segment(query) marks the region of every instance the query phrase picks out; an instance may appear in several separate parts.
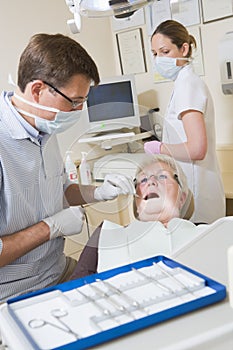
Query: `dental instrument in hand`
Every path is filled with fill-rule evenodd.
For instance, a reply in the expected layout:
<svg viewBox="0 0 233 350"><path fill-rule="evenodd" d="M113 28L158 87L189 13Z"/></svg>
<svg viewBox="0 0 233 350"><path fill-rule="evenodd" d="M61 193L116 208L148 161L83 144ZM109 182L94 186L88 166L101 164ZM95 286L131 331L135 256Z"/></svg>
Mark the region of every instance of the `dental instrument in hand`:
<svg viewBox="0 0 233 350"><path fill-rule="evenodd" d="M143 199L143 197L138 195L136 192L135 194L132 194L137 198Z"/></svg>
<svg viewBox="0 0 233 350"><path fill-rule="evenodd" d="M67 310L61 309L53 309L52 311L51 309L51 314L63 327L57 325L57 324L41 319L33 319L28 322L28 326L33 329L41 328L44 326L49 325L62 331L72 335L76 338L74 339L80 339L80 336L75 332L62 320L60 319L62 318L68 315L68 314Z"/></svg>

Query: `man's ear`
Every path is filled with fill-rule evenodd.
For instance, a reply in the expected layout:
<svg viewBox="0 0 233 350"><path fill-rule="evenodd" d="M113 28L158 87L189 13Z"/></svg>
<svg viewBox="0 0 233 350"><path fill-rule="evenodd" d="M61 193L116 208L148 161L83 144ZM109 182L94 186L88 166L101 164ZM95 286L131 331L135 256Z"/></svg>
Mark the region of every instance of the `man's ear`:
<svg viewBox="0 0 233 350"><path fill-rule="evenodd" d="M36 101L38 104L40 95L42 92L43 87L44 89L44 84L43 82L39 80L36 80L31 83L31 93L35 101Z"/></svg>

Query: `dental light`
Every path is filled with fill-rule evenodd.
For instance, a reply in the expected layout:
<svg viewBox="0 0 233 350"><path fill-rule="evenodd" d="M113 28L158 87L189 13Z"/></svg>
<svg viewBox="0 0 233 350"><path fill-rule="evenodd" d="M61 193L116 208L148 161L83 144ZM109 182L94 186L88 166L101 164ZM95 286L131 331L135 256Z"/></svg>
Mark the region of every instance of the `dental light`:
<svg viewBox="0 0 233 350"><path fill-rule="evenodd" d="M81 16L84 16L92 18L100 17L113 16L119 18L130 17L134 12L143 7L144 7L150 3L154 2L156 0L65 0L67 5L72 13L74 14L74 19L67 21L68 26L69 25L72 32L76 33L80 32L81 28Z"/></svg>
<svg viewBox="0 0 233 350"><path fill-rule="evenodd" d="M70 12L73 13L74 18L67 20L67 24L73 34L80 33L81 29L81 19L79 11L79 6L80 0L77 1L73 0L65 0L66 3L69 8Z"/></svg>

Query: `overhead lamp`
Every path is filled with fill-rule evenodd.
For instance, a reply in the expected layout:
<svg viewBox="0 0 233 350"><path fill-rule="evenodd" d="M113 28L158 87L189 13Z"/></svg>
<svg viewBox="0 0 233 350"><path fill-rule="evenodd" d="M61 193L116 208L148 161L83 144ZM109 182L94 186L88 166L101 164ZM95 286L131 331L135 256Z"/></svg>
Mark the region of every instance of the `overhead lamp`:
<svg viewBox="0 0 233 350"><path fill-rule="evenodd" d="M80 5L80 14L86 16L91 17L95 17L114 16L117 18L127 17L131 16L134 12L143 7L154 1L155 0L81 0Z"/></svg>
<svg viewBox="0 0 233 350"><path fill-rule="evenodd" d="M74 13L73 14L73 18L68 20L67 19L67 24L71 32L74 34L80 33L81 29L81 17L79 11L79 6L80 0L79 1L71 0L65 0L66 3L69 8L70 12Z"/></svg>
<svg viewBox="0 0 233 350"><path fill-rule="evenodd" d="M111 16L118 18L130 17L133 13L139 9L144 7L149 4L156 0L66 0L66 2L72 13L73 12L78 12L82 16L91 17L91 18Z"/></svg>

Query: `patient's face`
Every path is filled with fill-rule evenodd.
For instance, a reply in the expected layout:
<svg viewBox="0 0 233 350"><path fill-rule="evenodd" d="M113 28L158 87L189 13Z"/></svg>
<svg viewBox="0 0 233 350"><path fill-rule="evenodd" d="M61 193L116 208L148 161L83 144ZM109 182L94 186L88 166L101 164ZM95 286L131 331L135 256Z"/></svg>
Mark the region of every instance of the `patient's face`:
<svg viewBox="0 0 233 350"><path fill-rule="evenodd" d="M179 211L181 204L181 193L179 185L175 177L176 175L173 169L170 168L168 164L160 162L153 163L144 168L144 170L138 174L137 179L136 193L140 197L136 197L136 203L139 221L153 221L158 220L163 222L167 220L169 221L172 217L179 217Z"/></svg>

